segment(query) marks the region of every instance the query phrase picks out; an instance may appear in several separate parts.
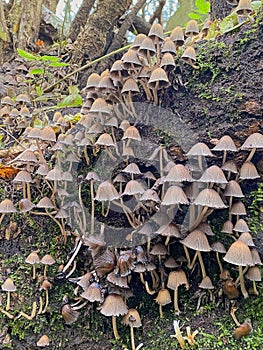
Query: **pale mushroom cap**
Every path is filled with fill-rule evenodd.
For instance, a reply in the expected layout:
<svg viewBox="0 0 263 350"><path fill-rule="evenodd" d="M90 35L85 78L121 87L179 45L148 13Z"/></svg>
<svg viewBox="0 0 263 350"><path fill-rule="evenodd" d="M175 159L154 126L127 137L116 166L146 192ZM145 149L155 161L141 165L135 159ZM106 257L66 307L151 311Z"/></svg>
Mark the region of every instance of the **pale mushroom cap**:
<svg viewBox="0 0 263 350"><path fill-rule="evenodd" d="M134 50L129 50L123 55L122 60L122 66L124 69L128 69L132 67L131 64L138 67L142 65L141 61L139 59L136 51Z"/></svg>
<svg viewBox="0 0 263 350"><path fill-rule="evenodd" d="M81 297L90 301L91 302L96 302L94 301L103 302L103 297L101 291L101 289L98 283L94 282L93 283L89 285L85 291L81 294Z"/></svg>
<svg viewBox="0 0 263 350"><path fill-rule="evenodd" d="M248 232L244 232L239 236L238 240L241 241L245 243L250 247L254 247L255 245L253 241L253 239L250 233Z"/></svg>
<svg viewBox="0 0 263 350"><path fill-rule="evenodd" d="M122 137L123 140L127 139L131 139L139 141L141 141L141 137L139 132L137 128L134 126L128 126L126 130L124 132L123 139Z"/></svg>
<svg viewBox="0 0 263 350"><path fill-rule="evenodd" d="M122 171L122 172L132 174L140 175L142 174L137 164L135 163L131 163L127 165Z"/></svg>
<svg viewBox="0 0 263 350"><path fill-rule="evenodd" d="M53 181L59 181L63 180L63 174L61 170L57 167L54 167L56 168L50 170L45 177L45 179Z"/></svg>
<svg viewBox="0 0 263 350"><path fill-rule="evenodd" d="M157 82L159 83L159 88L164 87L169 85L169 80L165 71L165 70L160 67L159 67L155 69L154 69L151 74L148 83L149 87L154 88Z"/></svg>
<svg viewBox="0 0 263 350"><path fill-rule="evenodd" d="M254 266L253 266L249 268L245 276L250 280L253 281L258 281L258 282L262 280L261 276L261 272L259 268L260 267Z"/></svg>
<svg viewBox="0 0 263 350"><path fill-rule="evenodd" d="M177 227L172 223L167 224L169 225L162 225L156 232L156 234L159 234L166 237L172 237L181 238L181 234Z"/></svg>
<svg viewBox="0 0 263 350"><path fill-rule="evenodd" d="M197 21L192 19L193 20L190 20L187 24L185 31L185 35L187 36L191 34L194 34L195 35L199 33L199 27Z"/></svg>
<svg viewBox="0 0 263 350"><path fill-rule="evenodd" d="M158 244L155 244L152 248L150 252L151 255L164 255L168 254L168 252L165 246L161 243L156 243Z"/></svg>
<svg viewBox="0 0 263 350"><path fill-rule="evenodd" d="M236 146L235 145L234 141L232 139L229 135L224 135L218 142L214 148L211 150L216 151L229 151L236 152L238 150Z"/></svg>
<svg viewBox="0 0 263 350"><path fill-rule="evenodd" d="M128 325L137 328L142 326L141 321L140 315L139 314L137 310L133 308L129 309L127 314L123 317L122 323L126 325Z"/></svg>
<svg viewBox="0 0 263 350"><path fill-rule="evenodd" d="M251 6L251 0L240 0L236 9L236 11L238 15L241 15L245 12L243 11L248 11L250 14L253 10Z"/></svg>
<svg viewBox="0 0 263 350"><path fill-rule="evenodd" d="M41 131L40 135L40 139L44 141L49 141L56 142L56 136L55 132L51 126L48 126L44 128Z"/></svg>
<svg viewBox="0 0 263 350"><path fill-rule="evenodd" d="M211 228L211 227L208 223L204 222L203 222L199 224L197 228L197 229L202 231L203 232L208 236L213 236L215 235Z"/></svg>
<svg viewBox="0 0 263 350"><path fill-rule="evenodd" d="M249 136L241 147L241 150L249 150L255 148L263 148L263 134L257 133L253 133L253 134Z"/></svg>
<svg viewBox="0 0 263 350"><path fill-rule="evenodd" d="M148 38L149 37L152 39L156 38L155 37L160 39L163 40L164 38L163 28L161 24L159 23L153 23L148 34Z"/></svg>
<svg viewBox="0 0 263 350"><path fill-rule="evenodd" d="M55 208L55 207L51 200L49 200L51 199L47 197L43 197L38 203L36 206L38 208L45 208L49 209L47 208L51 209Z"/></svg>
<svg viewBox="0 0 263 350"><path fill-rule="evenodd" d="M251 250L252 257L255 265L262 265L262 263L258 252L257 249L252 247Z"/></svg>
<svg viewBox="0 0 263 350"><path fill-rule="evenodd" d="M211 280L209 276L206 276L201 282L198 287L204 289L214 289L214 287Z"/></svg>
<svg viewBox="0 0 263 350"><path fill-rule="evenodd" d="M181 182L185 181L190 182L194 181L189 171L184 165L180 164L176 164L171 168L166 176L164 181L167 182L171 181L176 182Z"/></svg>
<svg viewBox="0 0 263 350"><path fill-rule="evenodd" d="M222 170L236 174L238 173L237 166L235 162L230 160L231 161L226 161L222 166L221 168Z"/></svg>
<svg viewBox="0 0 263 350"><path fill-rule="evenodd" d="M197 143L187 152L186 156L208 156L212 157L214 156L206 144L200 142L198 143Z"/></svg>
<svg viewBox="0 0 263 350"><path fill-rule="evenodd" d="M166 38L165 38L161 51L163 53L169 53L176 54L176 46L172 39L168 37Z"/></svg>
<svg viewBox="0 0 263 350"><path fill-rule="evenodd" d="M241 166L240 173L240 179L244 180L247 179L253 179L260 178L260 175L259 175L257 170L255 166L251 161L247 161Z"/></svg>
<svg viewBox="0 0 263 350"><path fill-rule="evenodd" d="M247 215L245 206L241 201L237 201L239 202L234 203L231 209L231 211L230 211L232 215Z"/></svg>
<svg viewBox="0 0 263 350"><path fill-rule="evenodd" d="M101 98L97 98L93 103L90 109L90 113L98 113L111 114L111 110L110 110L109 106L105 100L106 99Z"/></svg>
<svg viewBox="0 0 263 350"><path fill-rule="evenodd" d="M196 53L194 48L190 46L188 46L183 53L181 57L183 59L190 59L194 61L195 63L196 59Z"/></svg>
<svg viewBox="0 0 263 350"><path fill-rule="evenodd" d="M0 202L0 213L13 213L17 211L12 201L6 198L5 200L4 198L4 200Z"/></svg>
<svg viewBox="0 0 263 350"><path fill-rule="evenodd" d="M179 271L174 271L170 272L168 278L167 287L173 290L175 290L181 285L185 285L187 290L189 287L188 281L185 272L182 270L177 270Z"/></svg>
<svg viewBox="0 0 263 350"><path fill-rule="evenodd" d="M129 77L125 82L121 91L121 95L122 94L129 92L140 92L140 90L137 83L136 82L133 77Z"/></svg>
<svg viewBox="0 0 263 350"><path fill-rule="evenodd" d="M95 145L105 146L110 147L110 146L114 147L116 146L113 140L111 135L107 133L103 133L103 134L99 136L99 137L95 143Z"/></svg>
<svg viewBox="0 0 263 350"><path fill-rule="evenodd" d="M230 220L226 220L228 221L224 222L223 227L221 230L221 232L226 233L230 233L230 235L233 231L233 224Z"/></svg>
<svg viewBox="0 0 263 350"><path fill-rule="evenodd" d="M201 191L196 198L193 203L195 205L199 205L213 208L218 209L222 209L227 207L223 202L219 194L213 189L205 189Z"/></svg>
<svg viewBox="0 0 263 350"><path fill-rule="evenodd" d="M176 26L173 30L171 34L170 35L170 39L178 46L182 46L184 42L184 34L183 30L181 26Z"/></svg>
<svg viewBox="0 0 263 350"><path fill-rule="evenodd" d="M149 189L145 191L142 196L141 195L140 201L153 201L157 203L160 203L160 199L156 191L152 190L153 189Z"/></svg>
<svg viewBox="0 0 263 350"><path fill-rule="evenodd" d="M222 170L218 166L214 165L206 169L199 180L197 181L207 183L211 182L219 184L227 184L228 182Z"/></svg>
<svg viewBox="0 0 263 350"><path fill-rule="evenodd" d="M25 199L21 199L18 204L19 204L19 208L20 212L27 212L33 209L35 206L31 201L26 198Z"/></svg>
<svg viewBox="0 0 263 350"><path fill-rule="evenodd" d="M211 251L211 247L210 246L207 238L205 234L205 233L200 230L196 229L188 234L185 239L180 242L187 247L192 249L196 251L202 251L207 252Z"/></svg>
<svg viewBox="0 0 263 350"><path fill-rule="evenodd" d="M37 340L37 345L38 347L42 347L49 346L50 343L49 338L47 335L43 335L43 337L42 335L38 341Z"/></svg>
<svg viewBox="0 0 263 350"><path fill-rule="evenodd" d="M246 266L250 266L254 265L252 255L249 248L246 243L237 240L231 245L224 258L223 259L227 262L235 265Z"/></svg>
<svg viewBox="0 0 263 350"><path fill-rule="evenodd" d="M16 288L13 281L9 276L2 285L1 287L3 291L12 292L16 291Z"/></svg>
<svg viewBox="0 0 263 350"><path fill-rule="evenodd" d="M97 191L96 195L95 200L102 201L111 201L119 198L119 195L117 191L113 185L110 181L105 181L99 185Z"/></svg>
<svg viewBox="0 0 263 350"><path fill-rule="evenodd" d="M105 300L101 307L100 306L100 311L103 315L108 316L116 316L123 315L128 313L128 309L121 296L116 294L109 294L105 299Z"/></svg>
<svg viewBox="0 0 263 350"><path fill-rule="evenodd" d="M218 241L216 242L214 242L211 246L212 250L219 253L226 253L226 250L223 244L224 243L222 243Z"/></svg>
<svg viewBox="0 0 263 350"><path fill-rule="evenodd" d="M134 180L130 180L126 185L124 190L123 195L131 195L142 194L146 191L145 190L142 185L138 181Z"/></svg>
<svg viewBox="0 0 263 350"><path fill-rule="evenodd" d="M37 253L35 252L31 252L27 257L25 260L26 263L31 264L38 264L40 263L40 259Z"/></svg>
<svg viewBox="0 0 263 350"><path fill-rule="evenodd" d="M170 186L167 190L161 204L167 206L165 205L183 204L188 205L189 203L189 202L184 192L181 187L177 186Z"/></svg>
<svg viewBox="0 0 263 350"><path fill-rule="evenodd" d="M116 272L112 272L108 274L106 278L107 280L108 281L113 284L122 288L128 288L129 286L128 287L127 277L125 276L118 276L114 273Z"/></svg>
<svg viewBox="0 0 263 350"><path fill-rule="evenodd" d="M163 306L168 304L172 302L169 290L167 289L161 289L158 293L157 298L155 300L158 304Z"/></svg>
<svg viewBox="0 0 263 350"><path fill-rule="evenodd" d="M245 220L243 219L239 219L236 223L233 229L234 231L239 232L249 232L250 230Z"/></svg>
<svg viewBox="0 0 263 350"><path fill-rule="evenodd" d="M33 182L32 178L30 173L24 170L20 170L22 171L19 171L13 180L14 183L19 182L29 183Z"/></svg>
<svg viewBox="0 0 263 350"><path fill-rule="evenodd" d="M55 264L56 261L55 260L50 254L47 254L43 256L41 260L41 263L45 265L51 265Z"/></svg>

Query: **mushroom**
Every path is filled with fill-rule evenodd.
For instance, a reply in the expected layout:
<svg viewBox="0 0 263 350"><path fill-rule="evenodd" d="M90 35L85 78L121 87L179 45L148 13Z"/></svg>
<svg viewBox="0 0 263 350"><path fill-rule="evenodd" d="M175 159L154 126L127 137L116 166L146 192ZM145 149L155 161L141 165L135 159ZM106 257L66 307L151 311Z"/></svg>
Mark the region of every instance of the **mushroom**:
<svg viewBox="0 0 263 350"><path fill-rule="evenodd" d="M240 0L237 7L236 6L235 12L236 12L238 16L247 18L252 22L254 22L254 20L251 16L251 14L253 11L251 4L251 0Z"/></svg>
<svg viewBox="0 0 263 350"><path fill-rule="evenodd" d="M10 200L6 198L0 202L0 212L2 215L0 217L0 226L4 218L7 213L13 213L17 212L16 208L14 206L13 202Z"/></svg>
<svg viewBox="0 0 263 350"><path fill-rule="evenodd" d="M246 161L246 162L242 164L240 171L239 177L241 180L245 180L254 179L260 178L260 175L259 175L257 170L254 164L250 161Z"/></svg>
<svg viewBox="0 0 263 350"><path fill-rule="evenodd" d="M192 68L197 69L199 69L199 67L195 65L196 61L196 54L195 50L192 46L188 46L183 53L181 57L185 62L192 66Z"/></svg>
<svg viewBox="0 0 263 350"><path fill-rule="evenodd" d="M36 264L39 264L40 263L40 259L36 251L34 251L30 253L27 257L25 261L27 263L32 265L33 267L33 272L32 279L34 280L36 277Z"/></svg>
<svg viewBox="0 0 263 350"><path fill-rule="evenodd" d="M85 180L89 181L90 183L90 187L91 205L91 215L90 232L92 236L94 233L94 228L95 210L94 193L94 182L96 181L100 181L99 177L98 176L95 172L89 172L86 177Z"/></svg>
<svg viewBox="0 0 263 350"><path fill-rule="evenodd" d="M238 150L232 138L228 135L224 135L224 136L220 138L220 139L212 150L215 151L223 151L223 157L222 164L224 165L226 161L227 152L237 152Z"/></svg>
<svg viewBox="0 0 263 350"><path fill-rule="evenodd" d="M169 290L165 288L162 288L158 293L157 298L155 300L159 305L159 312L160 318L163 318L163 313L162 306L166 305L170 303L171 303L171 298Z"/></svg>
<svg viewBox="0 0 263 350"><path fill-rule="evenodd" d="M39 347L45 347L50 345L49 337L46 335L42 335L44 336L41 336L39 340L38 340L36 345Z"/></svg>
<svg viewBox="0 0 263 350"><path fill-rule="evenodd" d="M247 279L253 282L253 291L255 295L259 295L259 293L256 286L256 282L260 282L262 280L261 277L261 272L258 266L253 266L249 268L245 276Z"/></svg>
<svg viewBox="0 0 263 350"><path fill-rule="evenodd" d="M219 253L223 254L224 253L225 255L226 251L226 250L224 246L221 242L217 241L218 242L214 242L211 246L212 250L216 252L216 258L219 266L220 272L221 275L223 271L223 268L219 257Z"/></svg>
<svg viewBox="0 0 263 350"><path fill-rule="evenodd" d="M184 34L183 30L181 26L176 26L172 31L170 35L170 39L175 43L177 51L178 51L178 48L183 45L185 40L184 39Z"/></svg>
<svg viewBox="0 0 263 350"><path fill-rule="evenodd" d="M1 285L2 290L7 292L7 298L6 311L9 311L10 309L10 300L11 292L17 291L13 281L9 276L2 285L2 287Z"/></svg>
<svg viewBox="0 0 263 350"><path fill-rule="evenodd" d="M211 280L209 276L206 276L201 282L198 286L199 288L207 290L209 293L211 303L213 300L212 288L213 290L214 288L214 287Z"/></svg>
<svg viewBox="0 0 263 350"><path fill-rule="evenodd" d="M244 297L244 298L248 298L248 294L245 287L243 271L242 266L253 266L254 264L251 252L247 244L241 241L235 241L230 247L225 256L223 259L227 262L231 264L237 265L239 270L239 275L241 291Z"/></svg>
<svg viewBox="0 0 263 350"><path fill-rule="evenodd" d="M158 90L163 89L161 88L166 88L170 85L169 80L165 71L165 70L160 67L154 69L151 74L148 83L149 88L152 90L154 98L154 104L157 105L159 100L158 97Z"/></svg>
<svg viewBox="0 0 263 350"><path fill-rule="evenodd" d="M180 285L185 285L185 286L188 291L189 287L189 286L185 272L182 270L177 270L179 271L174 271L170 272L168 278L167 287L173 290L174 290L174 309L176 314L179 314L180 312L179 306L178 303L178 289Z"/></svg>
<svg viewBox="0 0 263 350"><path fill-rule="evenodd" d="M250 161L255 153L257 149L263 148L263 134L259 133L254 133L249 136L240 148L242 150L251 150L250 153L247 158L246 161Z"/></svg>
<svg viewBox="0 0 263 350"><path fill-rule="evenodd" d="M130 309L129 309L127 314L123 317L122 322L125 325L130 326L131 345L132 350L136 350L134 336L134 327L137 328L142 326L140 316L137 310L132 308ZM138 350L138 347L137 348Z"/></svg>
<svg viewBox="0 0 263 350"><path fill-rule="evenodd" d="M46 297L44 309L42 312L43 315L47 310L47 309L49 302L49 297L48 290L52 288L52 284L46 279L42 282L40 289L40 291L45 290L45 295Z"/></svg>
<svg viewBox="0 0 263 350"><path fill-rule="evenodd" d="M69 296L65 295L62 300L61 309L61 313L65 323L69 325L75 322L78 318L80 314L77 310L75 310L71 307L69 303L68 297Z"/></svg>
<svg viewBox="0 0 263 350"><path fill-rule="evenodd" d="M52 265L55 264L56 261L55 260L50 254L46 254L40 261L44 266L44 270L43 275L44 275L44 279L47 279L47 273L46 275L47 267L48 265Z"/></svg>
<svg viewBox="0 0 263 350"><path fill-rule="evenodd" d="M105 299L103 303L100 308L99 307L101 313L106 316L111 316L112 318L112 323L114 335L116 340L120 339L120 337L117 329L116 316L128 314L128 309L121 296L114 293L113 294L109 294Z"/></svg>

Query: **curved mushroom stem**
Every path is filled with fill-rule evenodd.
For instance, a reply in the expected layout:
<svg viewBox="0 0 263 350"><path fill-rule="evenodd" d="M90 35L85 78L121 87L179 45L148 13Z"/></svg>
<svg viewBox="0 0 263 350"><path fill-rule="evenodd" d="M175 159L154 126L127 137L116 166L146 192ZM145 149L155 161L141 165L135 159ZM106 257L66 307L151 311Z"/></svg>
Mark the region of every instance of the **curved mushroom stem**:
<svg viewBox="0 0 263 350"><path fill-rule="evenodd" d="M207 206L203 208L201 212L198 216L194 223L193 224L189 229L189 231L192 231L194 229L201 223L209 208Z"/></svg>
<svg viewBox="0 0 263 350"><path fill-rule="evenodd" d="M259 294L259 293L256 286L256 281L253 281L253 290L254 294L258 296Z"/></svg>
<svg viewBox="0 0 263 350"><path fill-rule="evenodd" d="M2 213L1 217L0 218L0 226L2 222L6 213Z"/></svg>
<svg viewBox="0 0 263 350"><path fill-rule="evenodd" d="M235 323L239 328L240 324L236 317L235 313L237 309L236 307L232 307L230 313L230 314L233 319Z"/></svg>
<svg viewBox="0 0 263 350"><path fill-rule="evenodd" d="M43 299L40 295L39 300L39 307L37 315L38 313L38 315L41 314L42 314L43 308Z"/></svg>
<svg viewBox="0 0 263 350"><path fill-rule="evenodd" d="M130 326L131 343L131 346L132 350L136 350L135 344L134 333L134 329L132 323Z"/></svg>
<svg viewBox="0 0 263 350"><path fill-rule="evenodd" d="M244 279L243 270L241 265L237 266L239 267L239 273L240 283L241 291L245 299L248 298L248 293L246 289Z"/></svg>
<svg viewBox="0 0 263 350"><path fill-rule="evenodd" d="M5 310L0 307L0 312L1 312L5 315L10 319L13 319L14 317L14 316Z"/></svg>
<svg viewBox="0 0 263 350"><path fill-rule="evenodd" d="M178 286L174 291L174 306L175 314L178 315L180 314L180 311L178 303Z"/></svg>
<svg viewBox="0 0 263 350"><path fill-rule="evenodd" d="M46 313L49 302L49 296L48 291L49 290L45 289L45 295L46 297L44 309L43 308L42 314Z"/></svg>
<svg viewBox="0 0 263 350"><path fill-rule="evenodd" d="M63 267L63 272L67 272L66 271L70 266L74 260L80 249L82 245L82 241L80 239L78 243L78 244L73 254L68 262L64 268Z"/></svg>
<svg viewBox="0 0 263 350"><path fill-rule="evenodd" d="M147 281L145 281L145 288L148 294L151 295L155 294L155 291L153 290L154 291L150 290L150 289Z"/></svg>
<svg viewBox="0 0 263 350"><path fill-rule="evenodd" d="M143 285L144 283L145 285L145 282L144 277L142 272L140 272L140 279Z"/></svg>
<svg viewBox="0 0 263 350"><path fill-rule="evenodd" d="M118 332L117 327L116 316L112 315L112 323L114 335L116 340L119 340L120 338L120 336Z"/></svg>
<svg viewBox="0 0 263 350"><path fill-rule="evenodd" d="M187 265L189 269L191 265L191 260L190 255L188 249L184 244L183 247L186 257L187 261Z"/></svg>
<svg viewBox="0 0 263 350"><path fill-rule="evenodd" d="M219 266L220 272L220 276L223 272L223 268L220 260L219 253L220 252L216 252L216 258Z"/></svg>
<svg viewBox="0 0 263 350"><path fill-rule="evenodd" d="M198 258L199 260L202 273L202 278L204 279L206 276L206 272L202 257L201 252L199 251L197 251Z"/></svg>

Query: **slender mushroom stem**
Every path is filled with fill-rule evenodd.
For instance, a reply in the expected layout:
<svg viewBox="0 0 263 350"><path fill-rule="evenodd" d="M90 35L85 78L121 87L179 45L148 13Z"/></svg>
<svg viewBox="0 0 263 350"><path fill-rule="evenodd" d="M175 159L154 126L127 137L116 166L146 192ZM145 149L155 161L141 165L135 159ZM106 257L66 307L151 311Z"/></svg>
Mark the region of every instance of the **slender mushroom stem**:
<svg viewBox="0 0 263 350"><path fill-rule="evenodd" d="M246 160L246 162L250 161L254 155L256 151L256 148L253 148L248 156Z"/></svg>
<svg viewBox="0 0 263 350"><path fill-rule="evenodd" d="M43 299L40 295L39 300L39 307L37 315L38 313L38 315L41 314L42 314L43 308Z"/></svg>
<svg viewBox="0 0 263 350"><path fill-rule="evenodd" d="M36 264L33 264L33 274L32 279L35 280L36 278Z"/></svg>
<svg viewBox="0 0 263 350"><path fill-rule="evenodd" d="M239 267L239 273L240 283L241 291L245 299L248 298L248 293L246 289L244 279L243 270L241 265L237 266Z"/></svg>
<svg viewBox="0 0 263 350"><path fill-rule="evenodd" d="M6 311L9 311L10 309L10 298L11 292L9 291L7 291L7 300Z"/></svg>
<svg viewBox="0 0 263 350"><path fill-rule="evenodd" d="M189 267L190 271L192 269L198 256L197 250L196 252L191 263Z"/></svg>
<svg viewBox="0 0 263 350"><path fill-rule="evenodd" d="M174 306L175 314L179 315L180 313L178 302L178 286L174 291Z"/></svg>
<svg viewBox="0 0 263 350"><path fill-rule="evenodd" d="M186 257L187 261L187 265L189 269L191 265L191 260L190 255L188 249L184 244L183 247Z"/></svg>
<svg viewBox="0 0 263 350"><path fill-rule="evenodd" d="M159 304L159 314L160 318L163 318L163 315L162 304Z"/></svg>
<svg viewBox="0 0 263 350"><path fill-rule="evenodd" d="M0 312L1 312L9 318L9 319L13 319L14 317L14 316L5 310L1 308L0 307Z"/></svg>
<svg viewBox="0 0 263 350"><path fill-rule="evenodd" d="M258 296L259 294L259 293L256 286L256 281L253 281L253 288L254 294Z"/></svg>
<svg viewBox="0 0 263 350"><path fill-rule="evenodd" d="M202 273L203 280L207 275L206 274L206 272L205 267L203 261L202 256L200 251L197 251L198 258L199 260Z"/></svg>
<svg viewBox="0 0 263 350"><path fill-rule="evenodd" d="M230 314L233 319L235 323L239 328L240 324L236 317L235 313L237 309L236 307L232 307L230 313Z"/></svg>
<svg viewBox="0 0 263 350"><path fill-rule="evenodd" d="M46 296L45 300L45 304L44 308L42 312L42 314L46 313L49 302L49 298L48 289L45 289L45 298Z"/></svg>
<svg viewBox="0 0 263 350"><path fill-rule="evenodd" d="M2 222L6 213L2 213L1 217L0 218L0 226Z"/></svg>
<svg viewBox="0 0 263 350"><path fill-rule="evenodd" d="M131 343L132 350L136 350L135 344L134 333L134 329L132 323L130 326Z"/></svg>
<svg viewBox="0 0 263 350"><path fill-rule="evenodd" d="M116 316L112 315L112 323L114 335L116 340L119 340L120 338L120 336L118 332L117 327Z"/></svg>
<svg viewBox="0 0 263 350"><path fill-rule="evenodd" d="M155 291L153 290L154 291L150 290L150 289L147 281L145 281L145 288L148 294L151 295L155 294Z"/></svg>
<svg viewBox="0 0 263 350"><path fill-rule="evenodd" d="M220 260L219 253L220 252L216 252L216 258L219 266L220 272L220 276L223 272L223 268Z"/></svg>
<svg viewBox="0 0 263 350"><path fill-rule="evenodd" d="M67 272L66 271L70 266L74 260L78 253L82 245L82 241L80 239L78 243L78 244L73 254L66 265L63 269L63 272Z"/></svg>

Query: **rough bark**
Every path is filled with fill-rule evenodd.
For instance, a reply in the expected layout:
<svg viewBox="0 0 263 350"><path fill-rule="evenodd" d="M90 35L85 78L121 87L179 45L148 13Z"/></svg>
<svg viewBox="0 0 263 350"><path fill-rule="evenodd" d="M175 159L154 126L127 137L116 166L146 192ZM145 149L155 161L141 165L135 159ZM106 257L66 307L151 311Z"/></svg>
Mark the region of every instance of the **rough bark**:
<svg viewBox="0 0 263 350"><path fill-rule="evenodd" d="M44 3L43 3L48 9L54 13L56 13L57 3L58 5L59 0L44 0Z"/></svg>
<svg viewBox="0 0 263 350"><path fill-rule="evenodd" d="M83 0L83 1L74 19L71 24L68 37L70 38L73 43L75 41L77 37L80 32L84 27L86 23L91 10L95 2L95 0Z"/></svg>
<svg viewBox="0 0 263 350"><path fill-rule="evenodd" d="M219 0L210 0L210 15L213 22L217 17L217 19L221 19L227 16L230 12L232 8L225 0L217 1Z"/></svg>
<svg viewBox="0 0 263 350"><path fill-rule="evenodd" d="M4 62L5 50L8 45L10 42L10 37L7 25L5 16L4 9L3 1L1 0L0 1L0 64L2 64Z"/></svg>
<svg viewBox="0 0 263 350"><path fill-rule="evenodd" d="M125 0L120 2L119 0L110 1L106 0L99 0L96 8L94 12L90 15L86 24L75 43L75 45L71 61L73 63L81 65L85 59L90 61L102 55L107 49L112 39L113 35L114 27L116 24L117 19L121 17L129 8L133 0Z"/></svg>

